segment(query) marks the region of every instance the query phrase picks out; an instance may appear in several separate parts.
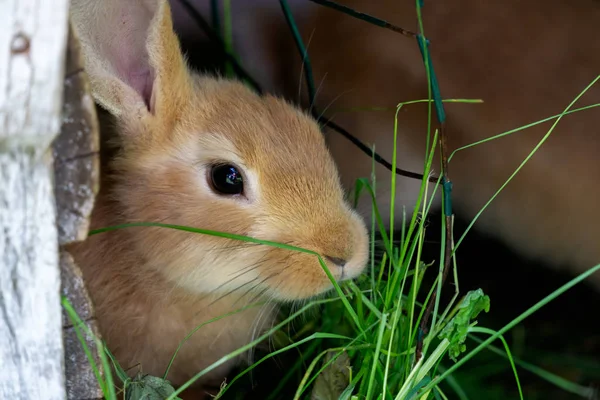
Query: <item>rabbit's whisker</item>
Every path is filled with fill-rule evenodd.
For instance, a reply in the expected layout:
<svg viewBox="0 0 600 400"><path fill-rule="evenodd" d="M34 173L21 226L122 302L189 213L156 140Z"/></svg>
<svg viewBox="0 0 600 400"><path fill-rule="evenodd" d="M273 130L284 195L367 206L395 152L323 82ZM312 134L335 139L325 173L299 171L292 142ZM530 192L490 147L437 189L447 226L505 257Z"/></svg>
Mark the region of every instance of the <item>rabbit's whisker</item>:
<svg viewBox="0 0 600 400"><path fill-rule="evenodd" d="M312 114L313 109L317 100L317 97L327 77L328 73L325 73L318 86L315 92L314 98L310 100L309 114Z"/></svg>

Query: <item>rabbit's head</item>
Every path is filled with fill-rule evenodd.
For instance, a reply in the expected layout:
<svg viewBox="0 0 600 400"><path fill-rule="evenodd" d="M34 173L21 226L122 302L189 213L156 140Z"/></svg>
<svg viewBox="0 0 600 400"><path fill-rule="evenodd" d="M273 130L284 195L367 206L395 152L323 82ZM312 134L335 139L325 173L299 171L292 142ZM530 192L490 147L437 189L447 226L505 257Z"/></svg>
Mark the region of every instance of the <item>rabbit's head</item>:
<svg viewBox="0 0 600 400"><path fill-rule="evenodd" d="M368 255L368 236L363 222L346 202L336 169L317 124L301 111L274 97L257 95L239 82L196 75L187 68L173 29L168 2L161 0L75 0L72 5L72 19L83 49L84 60L96 101L113 115L122 151L112 164L115 183L111 188L112 207L108 209L122 222L163 222L243 235L287 244L320 253L336 280L355 278L364 270ZM140 259L140 273L148 270L190 293L243 293L263 294L279 300L301 299L322 293L333 286L314 254L212 236L155 227L136 227L123 232Z"/></svg>

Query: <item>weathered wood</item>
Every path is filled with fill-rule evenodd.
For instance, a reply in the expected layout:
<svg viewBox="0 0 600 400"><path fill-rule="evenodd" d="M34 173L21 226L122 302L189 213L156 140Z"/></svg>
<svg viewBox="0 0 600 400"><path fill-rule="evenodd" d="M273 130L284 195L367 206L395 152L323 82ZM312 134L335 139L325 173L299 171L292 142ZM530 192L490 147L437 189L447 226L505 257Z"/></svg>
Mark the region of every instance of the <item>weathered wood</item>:
<svg viewBox="0 0 600 400"><path fill-rule="evenodd" d="M61 245L83 240L87 237L87 233L89 229L89 220L99 185L99 141L98 124L94 102L88 80L84 70L79 42L70 28L66 58L61 132L53 144L53 152L55 160L55 189L57 205L57 222L59 234L59 241Z"/></svg>
<svg viewBox="0 0 600 400"><path fill-rule="evenodd" d="M0 301L0 399L65 399L63 349L61 326L60 284L58 262L58 244L55 220L56 216L54 200L52 158L49 148L59 129L68 15L68 0L41 1L37 0L2 0L0 4Z"/></svg>
<svg viewBox="0 0 600 400"><path fill-rule="evenodd" d="M92 368L68 316L63 315L63 333L65 352L65 367L67 400L83 400L102 399L102 392ZM95 336L100 337L98 327L94 315L92 304L87 294L79 267L75 263L67 251L61 250L61 259L62 292L69 300L78 314L94 334ZM103 372L98 353L93 338L85 335L87 345L94 357L95 362L101 373Z"/></svg>
<svg viewBox="0 0 600 400"><path fill-rule="evenodd" d="M67 51L64 86L64 95L61 133L52 144L55 162L55 188L57 208L57 222L60 246L86 239L89 228L89 220L98 189L99 177L99 136L97 116L87 77L83 70L79 42L70 28ZM65 351L65 367L67 400L89 400L102 398L102 392L73 326L67 315L63 312L63 332ZM85 286L80 269L66 250L61 247L60 257L62 292L73 306L79 316L95 335L99 335L93 307ZM92 338L86 336L86 343L94 356L96 364L102 373L98 352Z"/></svg>

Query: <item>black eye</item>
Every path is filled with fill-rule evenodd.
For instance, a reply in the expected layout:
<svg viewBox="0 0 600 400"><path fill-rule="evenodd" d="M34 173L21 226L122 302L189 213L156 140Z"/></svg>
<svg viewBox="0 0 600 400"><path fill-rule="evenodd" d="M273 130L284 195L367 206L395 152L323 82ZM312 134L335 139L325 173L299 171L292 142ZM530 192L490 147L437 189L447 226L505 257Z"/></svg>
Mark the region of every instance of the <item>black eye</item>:
<svg viewBox="0 0 600 400"><path fill-rule="evenodd" d="M211 166L210 175L210 182L213 189L220 194L229 195L243 194L243 178L239 169L233 165L227 164L219 164Z"/></svg>

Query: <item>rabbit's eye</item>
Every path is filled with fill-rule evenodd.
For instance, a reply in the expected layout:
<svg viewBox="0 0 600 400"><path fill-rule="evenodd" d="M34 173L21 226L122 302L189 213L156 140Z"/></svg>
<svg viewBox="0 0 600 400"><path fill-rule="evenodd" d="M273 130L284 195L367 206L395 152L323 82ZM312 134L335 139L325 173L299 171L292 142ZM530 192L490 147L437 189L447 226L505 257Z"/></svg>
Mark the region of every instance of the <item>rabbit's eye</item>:
<svg viewBox="0 0 600 400"><path fill-rule="evenodd" d="M229 164L219 164L211 167L210 174L210 182L213 189L220 194L229 195L243 194L243 176L238 168Z"/></svg>

